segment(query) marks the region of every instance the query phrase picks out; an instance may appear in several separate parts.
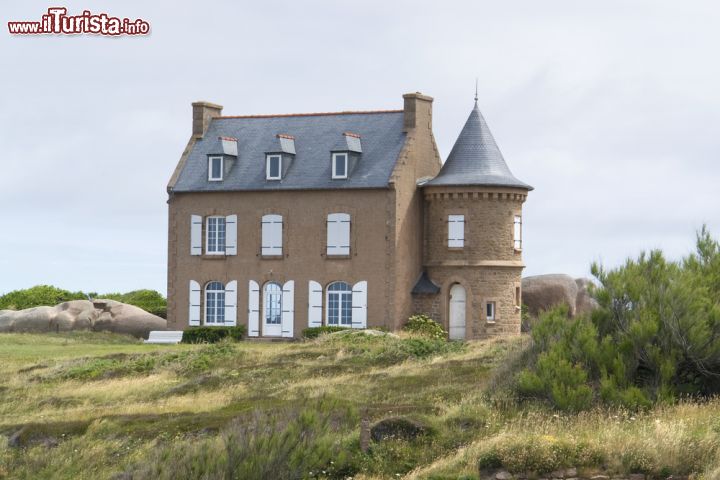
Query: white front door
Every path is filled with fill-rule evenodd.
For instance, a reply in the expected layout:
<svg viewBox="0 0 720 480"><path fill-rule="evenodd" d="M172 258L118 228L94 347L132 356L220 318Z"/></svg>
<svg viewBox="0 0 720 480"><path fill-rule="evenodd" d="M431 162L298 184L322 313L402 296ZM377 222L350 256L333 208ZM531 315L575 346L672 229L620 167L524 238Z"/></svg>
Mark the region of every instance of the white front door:
<svg viewBox="0 0 720 480"><path fill-rule="evenodd" d="M464 287L459 284L455 284L450 288L449 311L449 338L453 340L465 339L466 321L465 317L466 307L466 293Z"/></svg>
<svg viewBox="0 0 720 480"><path fill-rule="evenodd" d="M276 336L278 337L282 335L282 287L276 283L267 283L263 289L263 336Z"/></svg>

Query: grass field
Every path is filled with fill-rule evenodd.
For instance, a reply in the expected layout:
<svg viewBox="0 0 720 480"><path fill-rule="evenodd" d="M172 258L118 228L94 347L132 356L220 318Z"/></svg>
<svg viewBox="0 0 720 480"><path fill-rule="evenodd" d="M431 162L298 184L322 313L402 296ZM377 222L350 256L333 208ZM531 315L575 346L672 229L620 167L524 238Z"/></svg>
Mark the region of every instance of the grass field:
<svg viewBox="0 0 720 480"><path fill-rule="evenodd" d="M155 478L425 478L442 479L477 478L478 464L501 465L518 472L572 466L607 472L644 472L661 475L694 473L711 479L720 474L720 401L662 407L640 414L599 410L574 416L560 416L540 405L519 404L500 391L511 371L508 366L528 342L527 338L453 344L393 336L333 335L306 342L160 346L145 345L127 337L92 332L54 335L0 334L0 478L125 479ZM360 451L360 422L364 415L372 422L399 414L426 428L419 438L371 442L368 452Z"/></svg>

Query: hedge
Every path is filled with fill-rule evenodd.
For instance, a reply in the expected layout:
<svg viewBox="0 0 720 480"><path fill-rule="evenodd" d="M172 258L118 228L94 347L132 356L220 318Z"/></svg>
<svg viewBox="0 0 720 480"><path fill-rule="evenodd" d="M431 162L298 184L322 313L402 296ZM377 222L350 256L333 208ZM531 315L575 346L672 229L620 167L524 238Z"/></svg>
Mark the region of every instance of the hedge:
<svg viewBox="0 0 720 480"><path fill-rule="evenodd" d="M236 341L242 340L246 332L245 326L239 325L241 326L229 327L193 327L183 332L182 343L188 343L192 344L203 343L216 343L225 338L230 338Z"/></svg>

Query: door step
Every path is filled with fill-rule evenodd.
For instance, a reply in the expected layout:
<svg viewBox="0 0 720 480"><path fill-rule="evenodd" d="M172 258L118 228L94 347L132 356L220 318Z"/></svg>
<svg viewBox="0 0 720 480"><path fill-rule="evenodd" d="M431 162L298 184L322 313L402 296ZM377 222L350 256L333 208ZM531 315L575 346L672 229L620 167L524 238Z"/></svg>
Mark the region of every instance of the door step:
<svg viewBox="0 0 720 480"><path fill-rule="evenodd" d="M277 343L286 342L292 342L296 340L294 338L280 337L245 337L244 339L245 341L260 342L268 343L271 342L279 342Z"/></svg>

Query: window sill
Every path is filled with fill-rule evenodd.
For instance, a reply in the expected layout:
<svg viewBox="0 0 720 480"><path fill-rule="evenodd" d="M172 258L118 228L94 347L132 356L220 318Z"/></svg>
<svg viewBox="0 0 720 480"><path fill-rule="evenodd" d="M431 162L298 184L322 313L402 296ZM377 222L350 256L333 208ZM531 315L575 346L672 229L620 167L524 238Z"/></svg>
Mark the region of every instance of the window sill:
<svg viewBox="0 0 720 480"><path fill-rule="evenodd" d="M223 260L228 256L225 254L204 254L200 257L205 260Z"/></svg>
<svg viewBox="0 0 720 480"><path fill-rule="evenodd" d="M351 259L352 257L352 255L325 255L326 259L329 260L336 260L334 259L340 260L344 260Z"/></svg>
<svg viewBox="0 0 720 480"><path fill-rule="evenodd" d="M491 319L486 319L486 323L489 324L496 324L496 319L490 320Z"/></svg>
<svg viewBox="0 0 720 480"><path fill-rule="evenodd" d="M284 259L284 255L262 255L260 256L261 260L280 260Z"/></svg>
<svg viewBox="0 0 720 480"><path fill-rule="evenodd" d="M462 251L466 248L464 247L449 247L448 245L447 250L450 251Z"/></svg>
<svg viewBox="0 0 720 480"><path fill-rule="evenodd" d="M514 248L514 253L518 254L521 253L522 253L522 249Z"/></svg>

